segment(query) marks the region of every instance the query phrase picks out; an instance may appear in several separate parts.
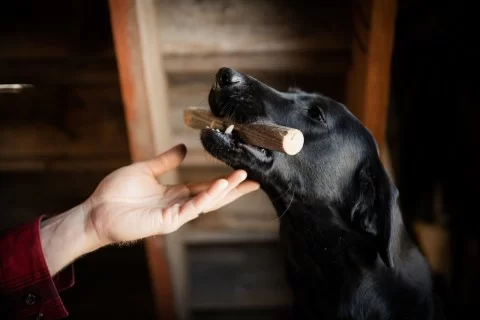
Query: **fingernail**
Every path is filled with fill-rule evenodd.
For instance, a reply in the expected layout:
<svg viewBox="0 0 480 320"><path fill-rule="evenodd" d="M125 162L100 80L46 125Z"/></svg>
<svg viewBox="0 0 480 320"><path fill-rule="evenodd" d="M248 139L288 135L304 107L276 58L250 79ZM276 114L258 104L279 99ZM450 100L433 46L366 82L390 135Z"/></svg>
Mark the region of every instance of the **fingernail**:
<svg viewBox="0 0 480 320"><path fill-rule="evenodd" d="M226 179L222 179L220 180L220 184L219 188L224 189L226 189L228 186L228 181Z"/></svg>
<svg viewBox="0 0 480 320"><path fill-rule="evenodd" d="M243 171L242 172L241 176L243 181L244 180L247 178L247 172Z"/></svg>

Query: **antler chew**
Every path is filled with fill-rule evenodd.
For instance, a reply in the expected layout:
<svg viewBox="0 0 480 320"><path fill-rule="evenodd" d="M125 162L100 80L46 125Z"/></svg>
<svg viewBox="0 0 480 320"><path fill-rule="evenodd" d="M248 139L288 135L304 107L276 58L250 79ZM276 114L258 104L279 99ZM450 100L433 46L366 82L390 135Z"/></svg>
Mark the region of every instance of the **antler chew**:
<svg viewBox="0 0 480 320"><path fill-rule="evenodd" d="M304 143L304 137L301 131L296 129L272 124L240 124L234 123L228 120L215 117L208 109L197 107L189 107L184 110L184 123L188 126L194 129L202 129L208 126L215 129L224 130L231 125L234 124L234 131L247 143L259 147L271 150L279 151L290 155L294 155L301 151Z"/></svg>

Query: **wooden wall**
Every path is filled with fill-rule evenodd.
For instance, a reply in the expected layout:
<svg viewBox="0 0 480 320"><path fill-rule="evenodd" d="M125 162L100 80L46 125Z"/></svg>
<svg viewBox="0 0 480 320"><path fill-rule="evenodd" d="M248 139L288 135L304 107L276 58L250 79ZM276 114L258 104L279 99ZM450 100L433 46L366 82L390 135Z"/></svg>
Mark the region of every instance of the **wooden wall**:
<svg viewBox="0 0 480 320"><path fill-rule="evenodd" d="M154 100L142 96L138 108L146 103L156 117L167 116L152 124L152 132L167 132L171 143L185 143L190 150L175 179L182 182L204 180L229 172L229 168L210 157L202 149L197 132L182 125L182 111L185 106L207 106L207 94L218 68L228 66L250 74L282 91L292 86L325 94L342 102L355 98L355 90L362 92L388 77L388 59L372 66L382 68L371 83L371 73L357 72L359 62L369 71L378 54L388 55L388 44L377 40L378 21L387 21L393 7L376 6L380 1L361 2L361 16L372 29L362 30L367 48L373 42L381 47L380 53L367 50L357 57L354 48L359 45L354 25L359 1L341 0L299 1L287 0L201 1L187 0L109 1L56 1L40 4L34 1L21 0L7 3L0 16L0 41L5 49L0 52L0 82L33 83L37 89L21 95L0 95L0 167L2 194L0 199L5 205L3 227L45 212L59 212L87 197L101 178L110 171L150 153L167 143L161 139L142 151L136 144L136 134L130 121L126 90L131 86L149 94L158 89ZM165 249L168 255L178 318L208 319L278 319L289 303L289 293L283 281L281 255L277 247L278 220L264 193L258 191L224 208L201 217L165 239L167 248L160 241L147 243L151 284L155 288L156 273L161 272L151 256ZM148 19L142 27L155 27L151 33L138 32L130 50L141 56L141 72L143 84L121 75L126 62L119 49L122 34L112 37L111 31L119 26L132 34L130 20L108 19L118 4ZM375 127L374 133L383 139L382 114L361 111L375 96L371 90L366 99L355 102L355 112ZM157 313L162 315L165 297L156 295ZM157 87L150 77L166 80L166 88ZM153 42L145 41L150 33L156 36ZM153 9L145 13L146 1ZM378 103L376 108L386 108L385 103ZM158 110L152 101L161 101ZM32 194L25 202L24 194ZM389 29L379 28L388 35Z"/></svg>
<svg viewBox="0 0 480 320"><path fill-rule="evenodd" d="M42 214L54 215L75 206L87 197L106 174L120 166L130 163L129 147L110 24L108 2L95 0L77 1L47 1L19 0L4 2L0 10L0 83L32 83L36 89L20 94L0 94L0 232L9 227L24 222ZM76 278L75 287L61 294L72 319L130 319L135 318L154 319L155 313L149 273L142 242L126 248L110 247L102 249L74 263Z"/></svg>
<svg viewBox="0 0 480 320"><path fill-rule="evenodd" d="M0 83L31 83L37 88L23 94L0 95L0 170L16 171L73 170L109 170L128 162L129 154L114 54L109 35L108 7L100 2L70 3L55 1L46 6L23 0L7 4L2 16L0 39L2 46L0 54Z"/></svg>

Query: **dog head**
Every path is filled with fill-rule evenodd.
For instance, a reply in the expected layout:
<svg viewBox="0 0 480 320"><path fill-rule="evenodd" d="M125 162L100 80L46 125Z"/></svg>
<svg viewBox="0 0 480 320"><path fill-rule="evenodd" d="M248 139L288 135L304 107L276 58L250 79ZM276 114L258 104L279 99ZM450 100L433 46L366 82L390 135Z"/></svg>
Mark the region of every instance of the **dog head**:
<svg viewBox="0 0 480 320"><path fill-rule="evenodd" d="M210 154L234 168L247 170L250 178L259 182L265 191L280 194L294 194L294 200L312 207L319 206L333 208L347 224L385 246L379 253L388 264L394 263L389 254L395 241L391 235L401 222L395 220L393 216L396 205L397 191L383 167L380 160L377 145L372 135L352 113L342 104L321 94L307 93L297 89L280 92L252 77L228 68L222 68L217 73L215 82L209 94L209 105L214 116L231 118L235 123L269 123L295 128L304 134L304 145L302 150L294 156L275 151L261 149L244 143L234 132L230 135L210 129L204 129L201 133L201 140L204 147Z"/></svg>

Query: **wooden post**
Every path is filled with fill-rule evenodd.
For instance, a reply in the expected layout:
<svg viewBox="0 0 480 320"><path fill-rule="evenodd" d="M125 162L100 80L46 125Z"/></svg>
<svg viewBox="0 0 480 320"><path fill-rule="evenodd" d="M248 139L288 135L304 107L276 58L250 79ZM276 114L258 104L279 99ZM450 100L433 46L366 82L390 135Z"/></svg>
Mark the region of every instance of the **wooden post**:
<svg viewBox="0 0 480 320"><path fill-rule="evenodd" d="M123 101L128 132L131 156L134 162L147 159L171 147L172 142L169 121L168 87L164 68L159 35L159 25L156 17L157 13L154 0L109 0L112 29ZM172 283L172 273L167 256L167 237L157 237L146 239L145 245L158 317L165 320L175 319L174 289ZM161 182L168 184L176 183L178 179L175 170L161 176Z"/></svg>
<svg viewBox="0 0 480 320"><path fill-rule="evenodd" d="M378 143L380 152L384 151L390 88L390 70L394 39L397 5L396 0L372 0L368 1L353 0L354 26L354 37L352 47L352 64L348 74L346 103L352 111L374 135Z"/></svg>

